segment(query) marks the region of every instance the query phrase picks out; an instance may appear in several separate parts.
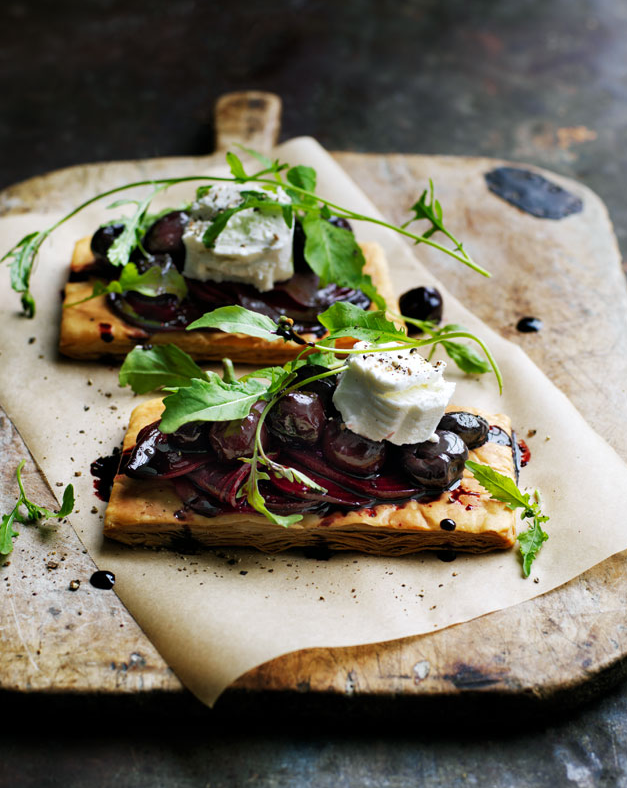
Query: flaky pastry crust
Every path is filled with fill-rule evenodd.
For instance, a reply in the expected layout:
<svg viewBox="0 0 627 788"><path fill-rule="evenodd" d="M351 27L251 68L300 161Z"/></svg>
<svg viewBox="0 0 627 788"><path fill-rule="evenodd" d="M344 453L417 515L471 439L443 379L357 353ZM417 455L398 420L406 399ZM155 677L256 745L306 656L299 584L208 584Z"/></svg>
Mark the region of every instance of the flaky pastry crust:
<svg viewBox="0 0 627 788"><path fill-rule="evenodd" d="M184 540L212 547L226 546L254 548L269 554L295 548L324 546L332 550L351 550L372 554L394 556L425 550L450 549L476 553L512 547L516 539L514 513L502 503L492 499L469 472L465 471L459 489L446 491L428 502L410 501L398 504L380 504L371 508L345 512L339 510L321 516L306 512L302 521L287 528L275 525L261 515L241 514L223 514L209 518L186 509L169 480L138 480L119 474L115 478L104 522L104 536L132 545L177 547ZM499 472L515 478L515 470L511 447L490 442L470 452L470 459L489 465ZM157 420L163 411L162 400L151 400L136 407L132 413L123 449L132 449L140 428ZM511 435L510 419L502 414L490 415L471 408L462 408L485 418ZM439 524L447 518L456 522L455 531L444 531ZM463 409L450 406L449 411Z"/></svg>
<svg viewBox="0 0 627 788"><path fill-rule="evenodd" d="M295 357L302 350L302 346L279 339L271 341L239 334L228 334L218 331L178 331L149 333L124 321L108 308L105 297L101 296L79 304L92 293L95 279L91 278L87 281L66 283L60 330L59 349L61 353L74 359L93 360L104 357L124 357L135 345L149 342L153 345L175 344L197 360L219 360L226 356L235 362L252 363L257 365L282 364ZM383 249L375 242L360 243L365 259L364 272L370 275L376 288L390 306L398 310ZM83 272L93 261L89 238L82 238L75 246L71 266L72 272ZM353 344L348 338L341 346L347 347ZM317 338L306 334L302 337L309 341ZM107 330L100 330L103 324Z"/></svg>

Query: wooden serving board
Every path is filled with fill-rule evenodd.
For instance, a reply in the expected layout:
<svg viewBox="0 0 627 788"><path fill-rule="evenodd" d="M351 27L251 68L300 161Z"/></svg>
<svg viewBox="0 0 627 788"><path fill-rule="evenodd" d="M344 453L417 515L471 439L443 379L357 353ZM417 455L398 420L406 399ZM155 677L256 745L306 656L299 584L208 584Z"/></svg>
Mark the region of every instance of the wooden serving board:
<svg viewBox="0 0 627 788"><path fill-rule="evenodd" d="M617 245L607 213L599 198L582 185L547 173L549 177L584 199L585 211L567 221L536 220L490 194L483 185L483 174L500 162L478 158L342 153L332 154L389 219L401 224L429 176L436 181L448 224L495 276L489 288L476 276L422 248L418 252L450 290L493 328L521 345L584 414L592 426L627 460L627 293ZM314 649L290 654L260 666L238 679L219 701L225 707L233 698L284 697L294 692L325 696L432 698L452 702L470 695L509 698L574 699L590 694L609 678L626 673L627 631L624 601L627 594L627 553L621 553L543 597L428 635L351 649ZM183 688L114 594L86 589L94 566L72 529L57 527L51 536L45 529L23 527L9 564L0 570L6 600L0 607L1 690L19 693L97 693L111 696L181 694ZM78 192L90 191L106 170L122 176L139 164L130 162L73 167L24 182L0 193L0 215L74 206ZM277 140L281 101L272 95L247 93L224 96L217 108L218 151L238 140L263 151ZM0 508L8 512L15 500L14 466L29 453L4 413L0 411ZM207 157L151 160L150 172L192 171L211 162ZM43 478L33 470L25 480L35 500L54 504ZM539 334L519 334L514 325L525 314L541 318L546 326ZM481 201L480 224L468 210L468 194ZM79 580L84 593L76 594L69 587L71 580Z"/></svg>

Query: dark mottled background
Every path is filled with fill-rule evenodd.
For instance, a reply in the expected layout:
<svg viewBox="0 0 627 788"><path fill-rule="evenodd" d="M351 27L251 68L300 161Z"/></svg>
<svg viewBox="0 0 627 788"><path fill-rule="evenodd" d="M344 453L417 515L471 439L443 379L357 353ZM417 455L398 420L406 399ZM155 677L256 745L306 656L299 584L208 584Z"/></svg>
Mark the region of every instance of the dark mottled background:
<svg viewBox="0 0 627 788"><path fill-rule="evenodd" d="M198 0L67 0L31 2L4 0L0 9L0 186L77 162L208 152L213 141L212 106L221 92L254 88L278 92L284 100L283 137L312 133L329 149L487 155L534 163L583 180L606 200L624 250L627 243L625 174L627 170L627 1L611 0L299 0L202 2ZM415 717L379 727L375 714L361 726L297 719L250 724L244 719L225 725L215 713L198 719L128 720L109 707L98 717L79 708L68 720L53 703L24 722L12 711L3 713L0 743L0 786L208 787L248 785L278 788L285 786L627 786L627 689L622 687L561 719L526 721L483 719L461 723L453 717L434 732L417 705Z"/></svg>
<svg viewBox="0 0 627 788"><path fill-rule="evenodd" d="M623 152L627 136L627 3L616 0L277 0L269 2L174 0L73 0L18 2L5 0L0 11L0 148L3 152L0 187L50 169L87 161L207 152L212 140L212 104L225 91L255 88L278 92L284 100L283 135L314 134L329 149L489 155L533 162L581 179L598 192L610 206L622 241L627 240L622 214L627 160Z"/></svg>

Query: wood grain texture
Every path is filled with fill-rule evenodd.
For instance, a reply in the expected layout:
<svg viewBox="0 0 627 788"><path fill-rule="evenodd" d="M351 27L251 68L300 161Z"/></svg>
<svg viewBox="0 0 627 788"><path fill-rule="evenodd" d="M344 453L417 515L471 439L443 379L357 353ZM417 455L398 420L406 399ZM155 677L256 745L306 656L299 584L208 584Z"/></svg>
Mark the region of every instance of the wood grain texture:
<svg viewBox="0 0 627 788"><path fill-rule="evenodd" d="M588 421L626 458L627 400L624 395L627 366L627 294L612 228L601 200L579 184L554 176L554 180L584 197L586 211L562 223L531 219L482 189L480 175L495 164L490 160L450 157L344 154L333 155L390 219L403 220L428 176L436 180L449 222L479 262L494 272L491 298L486 298L486 282L422 248L420 254L449 288L495 329L519 343L585 414ZM592 691L608 672L623 674L627 649L625 553L608 560L555 591L515 607L426 636L353 649L315 649L284 656L247 673L232 685L234 693L305 691L329 695L460 697L469 693L547 698L569 691L575 695ZM57 526L53 550L64 559L56 569L46 569L52 549L39 530L25 527L2 578L11 600L1 608L2 687L23 690L99 691L106 693L180 691L180 685L112 593L92 591L87 583L94 566L69 527ZM142 162L70 168L15 186L0 195L1 212L67 207L75 190L125 180L150 165ZM3 511L14 499L13 469L25 450L3 417L4 457L1 480ZM153 160L149 167L156 172L189 172L207 164L207 158ZM544 319L546 329L533 336L515 332L516 319L530 313ZM28 485L46 500L43 481L33 472L28 475ZM79 592L68 591L69 579L81 579Z"/></svg>
<svg viewBox="0 0 627 788"><path fill-rule="evenodd" d="M215 112L216 126L215 150L219 152L231 150L239 144L262 153L268 153L277 142L281 123L281 99L275 94L259 91L245 91L225 94L216 102Z"/></svg>

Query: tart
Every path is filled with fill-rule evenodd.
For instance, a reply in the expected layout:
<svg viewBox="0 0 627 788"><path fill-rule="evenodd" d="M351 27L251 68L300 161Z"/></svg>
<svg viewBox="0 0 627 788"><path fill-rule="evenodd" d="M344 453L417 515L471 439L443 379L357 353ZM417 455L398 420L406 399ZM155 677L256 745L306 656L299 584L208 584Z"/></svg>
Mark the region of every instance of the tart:
<svg viewBox="0 0 627 788"><path fill-rule="evenodd" d="M363 308L372 307L370 299L358 290L332 285L321 288L317 277L304 261L303 250L304 241L300 230L294 236L294 274L288 280L279 282L268 292L261 292L251 285L234 282L202 282L185 277L189 294L181 301L171 294L150 297L131 292L108 294L89 299L97 283L105 284L119 275L119 270L108 264L106 257L107 227L103 227L90 238L82 238L76 243L71 262L69 280L65 287L60 332L59 349L62 354L77 359L92 360L104 357L122 358L137 344L175 344L197 360L217 360L227 356L235 361L264 364L285 363L301 350L295 342L272 341L236 334L230 334L204 329L184 330L188 324L218 306L237 304L276 318L282 313L292 318L296 329L305 341L320 339L325 333L316 316L337 301L347 301ZM153 265L184 271L185 250L180 241L182 230L177 219L183 212L174 210L159 219L146 234L149 258L136 254L138 267ZM398 309L384 253L378 243L360 243L365 262L362 273L370 275L373 285L389 306ZM156 233L153 227L169 223L168 232ZM353 343L346 340L344 347Z"/></svg>
<svg viewBox="0 0 627 788"><path fill-rule="evenodd" d="M380 471L360 479L331 464L319 445L303 449L283 445L279 452L287 451L292 465L299 464L318 481L326 479L340 503L301 500L282 509L293 496L277 493L273 498L280 511L302 511L302 520L287 527L275 524L251 508L237 494L237 474L245 471L244 463L228 463L221 469L213 453L203 476L202 454L175 450L178 459L159 476L154 468L144 468L142 479L128 474L144 443L144 461L151 452L165 458L167 451L154 452L155 429L163 409L161 398L140 404L132 413L123 448L120 470L115 477L104 521L104 536L132 545L179 547L182 539L210 547L225 546L248 547L271 553L293 548L317 547L393 556L425 550L449 549L474 553L511 548L516 540L514 513L504 503L494 500L465 468L453 483L440 490L398 477L398 455L391 456ZM464 408L463 415L477 418L490 429L463 455L516 479L515 442L508 416ZM449 429L437 435L451 435L461 409L449 405L441 424ZM403 486L413 485L414 493L399 495ZM189 460L186 473L174 465ZM372 492L380 486L387 498ZM328 429L333 419L327 419L324 429Z"/></svg>

